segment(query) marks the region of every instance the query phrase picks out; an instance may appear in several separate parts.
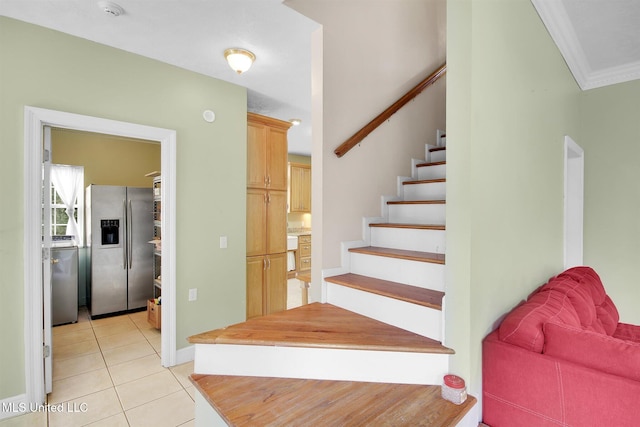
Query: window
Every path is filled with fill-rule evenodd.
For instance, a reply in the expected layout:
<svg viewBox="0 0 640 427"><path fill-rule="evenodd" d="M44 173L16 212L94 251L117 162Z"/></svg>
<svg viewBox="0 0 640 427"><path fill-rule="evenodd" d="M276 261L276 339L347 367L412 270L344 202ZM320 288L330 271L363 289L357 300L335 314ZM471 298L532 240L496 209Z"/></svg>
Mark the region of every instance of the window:
<svg viewBox="0 0 640 427"><path fill-rule="evenodd" d="M51 223L51 236L71 235L74 242L77 246L82 246L84 241L84 193L83 189L84 183L84 167L80 166L56 165L51 165L51 189L50 193Z"/></svg>

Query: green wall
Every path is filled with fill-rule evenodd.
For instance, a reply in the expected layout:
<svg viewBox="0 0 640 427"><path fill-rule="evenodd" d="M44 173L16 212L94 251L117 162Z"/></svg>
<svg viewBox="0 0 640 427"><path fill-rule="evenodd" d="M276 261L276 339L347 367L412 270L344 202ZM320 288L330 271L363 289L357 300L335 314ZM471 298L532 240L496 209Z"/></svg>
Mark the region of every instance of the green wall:
<svg viewBox="0 0 640 427"><path fill-rule="evenodd" d="M585 150L585 213L584 262L594 267L601 277L606 290L618 308L623 322L640 325L640 311L638 307L640 300L640 272L638 265L640 254L640 122L638 115L640 108L640 80L587 91L583 93L581 105L581 133L576 141Z"/></svg>
<svg viewBox="0 0 640 427"><path fill-rule="evenodd" d="M246 89L195 73L85 40L0 16L0 190L3 205L15 208L0 210L0 361L0 400L25 393L24 375L23 198L23 112L26 105L177 130L177 205L176 210L177 338L178 348L186 347L189 335L238 322L245 319L245 239L246 123ZM217 121L208 124L201 118L204 109L216 111ZM222 234L228 236L228 249L221 250L214 244ZM188 303L188 288L198 287L198 301Z"/></svg>
<svg viewBox="0 0 640 427"><path fill-rule="evenodd" d="M446 315L447 341L458 353L452 360L452 369L469 379L472 393L479 396L481 389L481 341L494 327L501 317L534 289L563 268L563 135L577 135L580 92L561 56L529 0L449 0L447 13L448 25L447 131L448 136L447 205L447 305Z"/></svg>

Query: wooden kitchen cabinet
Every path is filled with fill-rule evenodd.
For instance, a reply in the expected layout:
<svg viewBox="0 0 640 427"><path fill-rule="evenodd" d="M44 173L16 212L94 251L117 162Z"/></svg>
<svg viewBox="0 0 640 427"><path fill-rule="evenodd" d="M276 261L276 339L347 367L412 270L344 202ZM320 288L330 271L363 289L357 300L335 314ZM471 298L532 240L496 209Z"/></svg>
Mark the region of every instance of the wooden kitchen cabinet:
<svg viewBox="0 0 640 427"><path fill-rule="evenodd" d="M275 254L262 256L247 257L247 298L246 313L247 319L286 310L287 306L287 300L286 253Z"/></svg>
<svg viewBox="0 0 640 427"><path fill-rule="evenodd" d="M311 166L307 164L293 163L289 163L290 188L290 211L294 212L311 213Z"/></svg>
<svg viewBox="0 0 640 427"><path fill-rule="evenodd" d="M286 192L280 191L270 191L254 189L247 189L247 224L246 229L247 237L246 244L247 256L252 256L286 252L286 234L287 222L286 199Z"/></svg>
<svg viewBox="0 0 640 427"><path fill-rule="evenodd" d="M247 120L248 125L247 136L247 200L246 209L247 231L247 281L246 285L247 297L246 303L247 319L279 311L286 310L287 288L287 189L288 185L287 160L287 133L291 123L251 113L248 113Z"/></svg>
<svg viewBox="0 0 640 427"><path fill-rule="evenodd" d="M288 150L287 133L291 123L248 112L247 155L247 187L287 191L287 154Z"/></svg>
<svg viewBox="0 0 640 427"><path fill-rule="evenodd" d="M298 238L297 263L298 268L297 269L298 272L305 272L311 270L311 235L300 235Z"/></svg>

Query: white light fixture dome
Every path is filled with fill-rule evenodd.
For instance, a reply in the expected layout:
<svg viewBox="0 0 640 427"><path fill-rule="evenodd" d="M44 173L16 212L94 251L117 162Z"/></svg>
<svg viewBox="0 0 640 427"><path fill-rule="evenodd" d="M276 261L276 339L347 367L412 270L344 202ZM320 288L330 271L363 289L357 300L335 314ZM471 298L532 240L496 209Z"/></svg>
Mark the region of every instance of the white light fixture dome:
<svg viewBox="0 0 640 427"><path fill-rule="evenodd" d="M225 50L224 55L229 65L236 73L241 74L245 72L249 69L256 58L254 54L247 50L239 48L230 48Z"/></svg>

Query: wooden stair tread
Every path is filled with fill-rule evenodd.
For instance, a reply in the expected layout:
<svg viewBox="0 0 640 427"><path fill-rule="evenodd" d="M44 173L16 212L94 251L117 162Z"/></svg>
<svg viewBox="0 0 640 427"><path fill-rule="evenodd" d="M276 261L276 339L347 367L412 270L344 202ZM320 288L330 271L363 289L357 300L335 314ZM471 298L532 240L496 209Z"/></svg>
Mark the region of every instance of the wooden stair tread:
<svg viewBox="0 0 640 427"><path fill-rule="evenodd" d="M442 165L446 165L446 161L440 161L436 162L428 162L417 164L416 167L425 167Z"/></svg>
<svg viewBox="0 0 640 427"><path fill-rule="evenodd" d="M370 223L369 225L370 227L389 228L398 228L411 229L434 230L445 230L445 225L434 225L416 224L394 223Z"/></svg>
<svg viewBox="0 0 640 427"><path fill-rule="evenodd" d="M446 150L446 146L442 146L444 147L438 147L430 148L429 150L430 152L434 152Z"/></svg>
<svg viewBox="0 0 640 427"><path fill-rule="evenodd" d="M293 309L256 318L224 328L199 334L189 337L189 342L196 344L236 344L293 347L322 348L363 350L396 351L422 353L453 354L453 350L443 346L440 342L337 307L330 304L313 303Z"/></svg>
<svg viewBox="0 0 640 427"><path fill-rule="evenodd" d="M370 246L365 247L350 248L348 252L351 252L379 256L410 260L422 262L426 262L440 264L445 264L445 255L440 253L426 252L398 249L378 247Z"/></svg>
<svg viewBox="0 0 640 427"><path fill-rule="evenodd" d="M462 405L456 405L441 398L441 386L323 380L253 377L191 374L190 380L225 422L233 427L289 425L312 426L416 425L438 427L456 426L475 404L477 400L470 395Z"/></svg>
<svg viewBox="0 0 640 427"><path fill-rule="evenodd" d="M435 179L415 180L403 181L402 184L405 185L427 184L430 183L442 183L446 182L446 178L438 178L440 179Z"/></svg>
<svg viewBox="0 0 640 427"><path fill-rule="evenodd" d="M400 200L396 200L394 201L388 201L387 204L390 205L411 205L432 204L446 204L446 200L422 200L410 201Z"/></svg>
<svg viewBox="0 0 640 427"><path fill-rule="evenodd" d="M325 281L353 288L388 297L439 310L442 310L442 300L444 296L444 292L399 283L350 273L341 275L324 278Z"/></svg>

